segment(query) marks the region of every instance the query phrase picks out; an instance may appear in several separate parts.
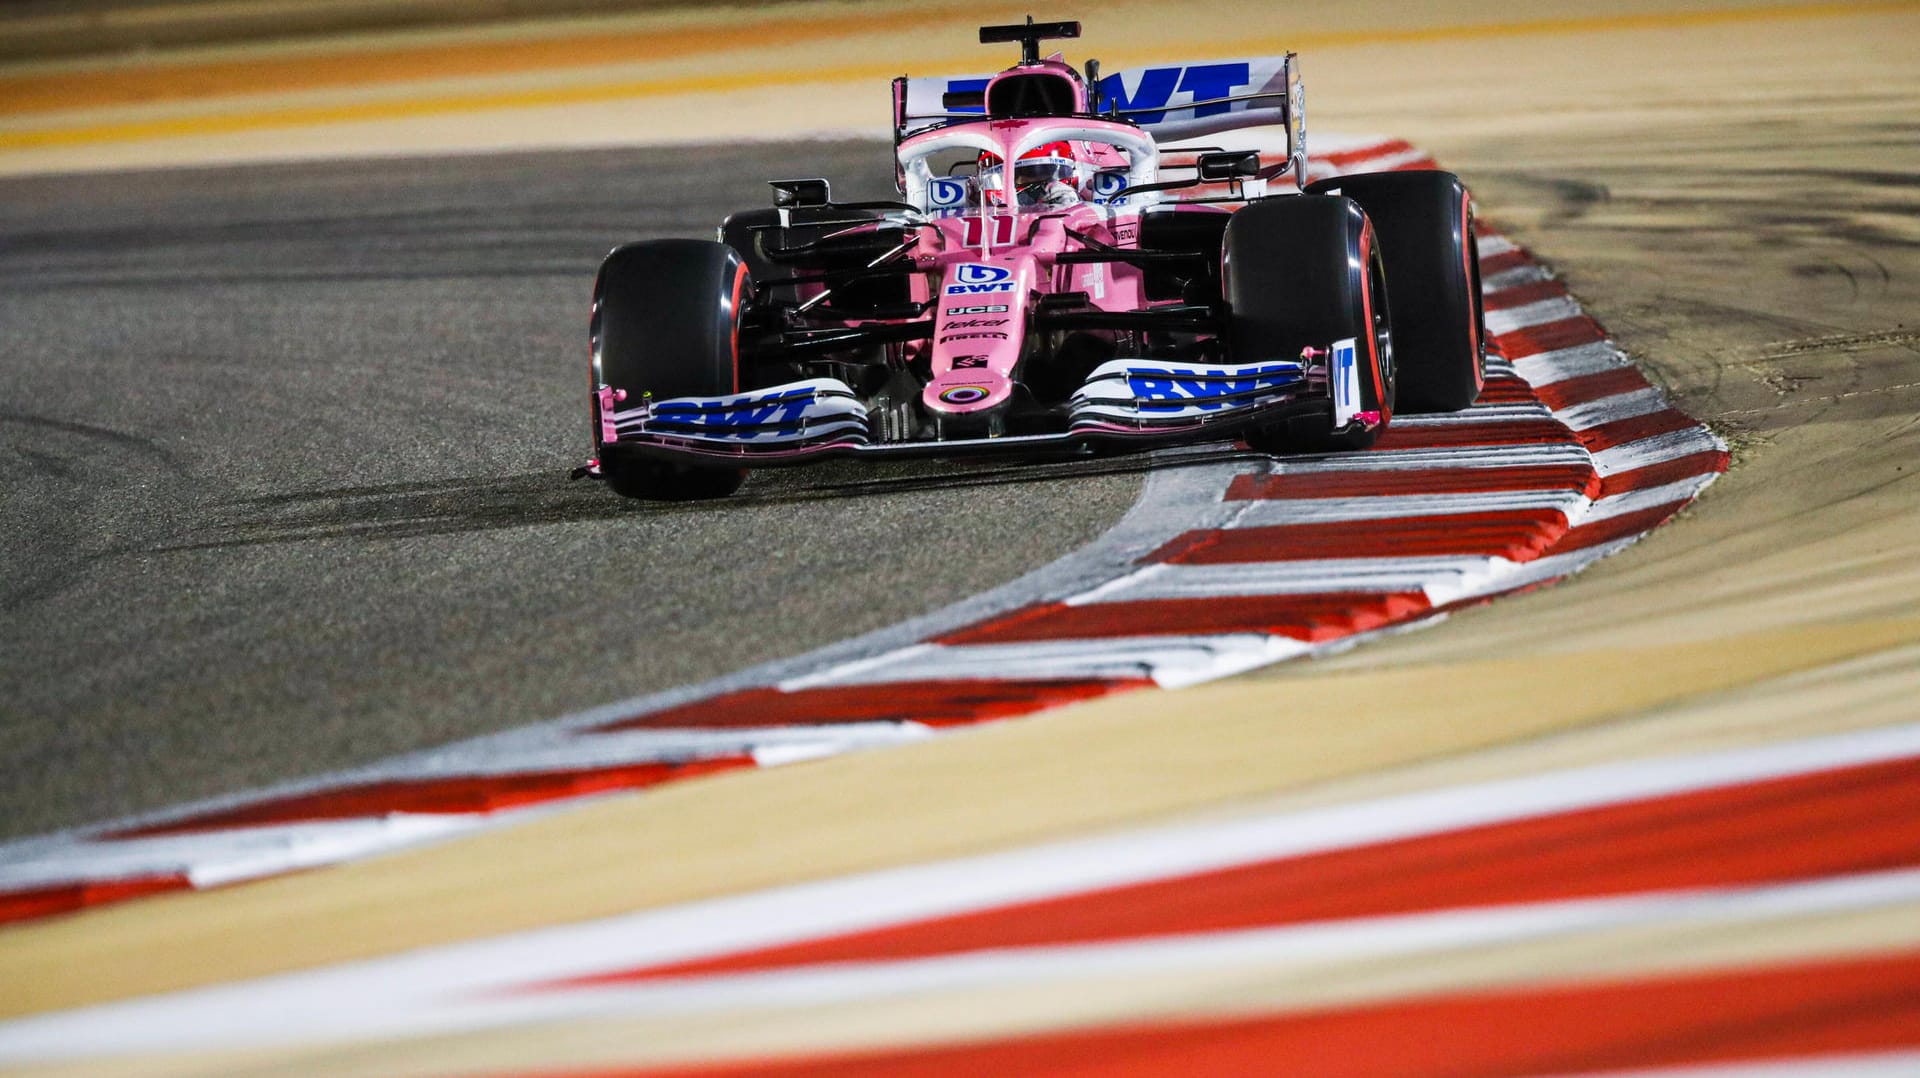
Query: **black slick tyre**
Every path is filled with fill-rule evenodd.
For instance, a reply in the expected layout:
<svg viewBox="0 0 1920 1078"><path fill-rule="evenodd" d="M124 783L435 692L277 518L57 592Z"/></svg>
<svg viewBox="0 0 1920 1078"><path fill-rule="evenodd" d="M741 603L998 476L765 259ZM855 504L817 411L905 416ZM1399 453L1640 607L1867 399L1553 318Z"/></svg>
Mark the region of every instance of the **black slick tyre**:
<svg viewBox="0 0 1920 1078"><path fill-rule="evenodd" d="M1484 383L1484 313L1471 199L1455 174L1438 171L1402 171L1339 177L1310 184L1308 192L1339 194L1358 202L1374 225L1391 289L1391 315L1398 351L1398 408L1406 414L1458 411L1474 403Z"/></svg>
<svg viewBox="0 0 1920 1078"><path fill-rule="evenodd" d="M1252 430L1246 436L1250 447L1265 452L1316 452L1366 449L1388 425L1395 406L1395 346L1382 262L1367 215L1350 199L1319 195L1282 197L1254 202L1233 214L1226 228L1222 249L1222 289L1229 308L1228 352L1236 364L1300 357L1304 349L1324 350L1337 340L1355 339L1363 412L1378 412L1378 425L1334 430L1331 411Z"/></svg>
<svg viewBox="0 0 1920 1078"><path fill-rule="evenodd" d="M596 281L590 328L593 383L623 392L627 400L726 395L739 392L739 328L744 305L752 295L751 277L741 255L723 243L696 240L658 240L618 247L604 259ZM666 500L689 500L723 497L737 490L744 478L745 470L647 459L600 441L599 396L594 394L594 432L602 475L613 490L626 497Z"/></svg>

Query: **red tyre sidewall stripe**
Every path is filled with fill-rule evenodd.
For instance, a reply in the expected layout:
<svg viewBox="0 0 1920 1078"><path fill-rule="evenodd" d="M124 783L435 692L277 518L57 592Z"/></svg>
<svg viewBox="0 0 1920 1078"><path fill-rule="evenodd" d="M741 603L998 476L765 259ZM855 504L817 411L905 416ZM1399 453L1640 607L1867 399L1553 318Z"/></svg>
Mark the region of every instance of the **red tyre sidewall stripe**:
<svg viewBox="0 0 1920 1078"><path fill-rule="evenodd" d="M1475 357L1474 373L1477 398L1485 380L1485 366L1481 358L1483 347L1481 317L1483 299L1478 278L1470 197L1463 193L1460 210L1461 250L1466 284L1469 292L1470 314L1470 337L1472 353Z"/></svg>
<svg viewBox="0 0 1920 1078"><path fill-rule="evenodd" d="M730 323L729 329L732 359L732 392L737 393L741 390L739 355L739 328L741 316L740 303L748 267L742 262L737 265L729 309Z"/></svg>
<svg viewBox="0 0 1920 1078"><path fill-rule="evenodd" d="M1372 322L1372 261L1375 236L1370 219L1363 226L1361 241L1361 264L1363 309L1365 333L1369 342L1369 351L1373 358L1373 379L1375 383L1375 400L1382 417L1382 428L1390 422L1392 410L1378 338Z"/></svg>

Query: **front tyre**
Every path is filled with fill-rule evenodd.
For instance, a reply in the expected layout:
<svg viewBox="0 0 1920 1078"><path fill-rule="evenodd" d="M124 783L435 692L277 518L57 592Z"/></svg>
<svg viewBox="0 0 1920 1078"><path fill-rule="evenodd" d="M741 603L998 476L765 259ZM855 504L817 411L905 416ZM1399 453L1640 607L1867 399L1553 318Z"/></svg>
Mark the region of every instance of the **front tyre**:
<svg viewBox="0 0 1920 1078"><path fill-rule="evenodd" d="M618 247L603 260L595 286L590 331L593 387L610 386L631 401L739 393L739 327L752 288L747 266L739 253L722 243L693 240L656 240ZM601 473L612 490L626 497L665 500L691 500L724 497L739 489L745 470L642 459L616 444L600 443L599 394L594 393L593 427Z"/></svg>
<svg viewBox="0 0 1920 1078"><path fill-rule="evenodd" d="M1484 313L1471 199L1455 174L1439 171L1401 171L1338 177L1308 185L1308 192L1333 193L1358 201L1375 227L1392 289L1390 307L1399 353L1399 409L1405 413L1453 412L1475 402L1484 384Z"/></svg>
<svg viewBox="0 0 1920 1078"><path fill-rule="evenodd" d="M1307 347L1322 351L1341 339L1355 339L1361 394L1361 411L1378 413L1379 422L1370 427L1355 423L1336 431L1331 412L1255 429L1246 435L1250 447L1267 453L1343 451L1369 448L1389 423L1395 404L1395 342L1387 299L1384 268L1368 217L1355 202L1338 196L1280 197L1255 202L1232 214L1223 241L1223 292L1229 308L1228 351L1238 363L1298 358Z"/></svg>

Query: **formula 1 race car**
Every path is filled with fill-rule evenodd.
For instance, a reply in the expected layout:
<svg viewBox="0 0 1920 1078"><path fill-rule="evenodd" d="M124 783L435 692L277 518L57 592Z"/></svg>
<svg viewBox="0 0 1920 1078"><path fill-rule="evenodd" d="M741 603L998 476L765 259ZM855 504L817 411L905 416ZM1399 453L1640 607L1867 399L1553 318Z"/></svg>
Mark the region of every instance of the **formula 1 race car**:
<svg viewBox="0 0 1920 1078"><path fill-rule="evenodd" d="M982 43L1019 42L1021 62L991 77L893 80L897 201L834 203L825 179L774 180L774 206L729 216L715 241L657 240L616 247L598 270L590 327L594 460L584 469L627 497L687 499L729 495L752 467L856 456L1092 453L1236 438L1265 453L1366 449L1399 411L1453 411L1473 403L1483 382L1484 334L1471 204L1459 180L1445 171L1385 172L1308 182L1303 99L1295 55L1100 74L1097 60L1080 70L1038 52L1041 40L1078 37L1079 23L1033 23L981 28Z"/></svg>

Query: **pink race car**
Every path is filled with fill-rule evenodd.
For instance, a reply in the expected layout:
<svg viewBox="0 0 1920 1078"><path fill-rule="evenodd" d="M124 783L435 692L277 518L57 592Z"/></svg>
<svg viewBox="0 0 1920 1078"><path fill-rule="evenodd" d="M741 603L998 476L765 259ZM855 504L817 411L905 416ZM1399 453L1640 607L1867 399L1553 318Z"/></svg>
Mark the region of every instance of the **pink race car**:
<svg viewBox="0 0 1920 1078"><path fill-rule="evenodd" d="M1109 73L1038 55L1041 40L1078 37L1079 24L982 27L981 42L1020 42L1022 61L994 76L893 81L897 202L834 203L823 179L774 181L774 207L730 216L715 241L665 240L622 245L605 258L596 281L591 320L593 462L584 469L627 497L713 498L734 492L748 468L853 456L1091 453L1236 438L1265 453L1366 449L1400 412L1453 411L1473 403L1484 380L1484 335L1471 202L1456 176L1438 171L1373 173L1307 183L1303 100L1295 55Z"/></svg>

